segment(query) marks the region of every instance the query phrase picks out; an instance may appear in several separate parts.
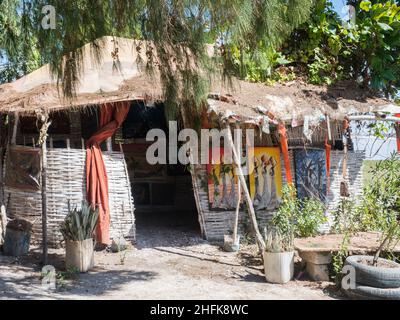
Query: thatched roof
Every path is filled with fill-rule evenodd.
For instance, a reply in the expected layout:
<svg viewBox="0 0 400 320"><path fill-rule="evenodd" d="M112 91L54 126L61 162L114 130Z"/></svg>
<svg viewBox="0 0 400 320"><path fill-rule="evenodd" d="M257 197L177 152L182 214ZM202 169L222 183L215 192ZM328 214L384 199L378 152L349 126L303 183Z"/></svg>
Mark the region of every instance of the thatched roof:
<svg viewBox="0 0 400 320"><path fill-rule="evenodd" d="M233 96L222 95L221 99L217 100L219 94L215 95L215 99L209 99L209 103L214 112L221 114L235 114L243 118L254 118L260 116L260 114L270 114L277 119L285 121L289 121L294 118L301 119L305 116L317 116L327 115L332 119L343 119L347 114L374 112L396 109L400 113L400 107L393 105L391 101L372 95L369 91L361 89L354 83L349 81L345 81L333 86L317 86L308 84L298 81L294 81L284 84L276 84L272 86L268 86L261 84L250 83L243 81L237 81L235 87L229 91Z"/></svg>
<svg viewBox="0 0 400 320"><path fill-rule="evenodd" d="M69 100L64 98L55 78L51 75L50 67L46 65L26 76L12 83L5 84L0 86L0 113L18 112L22 115L57 111L100 104L105 102L140 99L145 98L162 99L161 85L158 77L149 77L137 63L137 57L140 53L142 60L146 61L145 52L137 52L137 42L129 39L108 37L102 37L101 42L100 62L93 58L92 48L90 44L85 45L82 49L83 68L76 91L76 98ZM342 118L350 112L362 112L375 111L390 104L387 100L373 96L368 91L362 90L352 83L346 82L334 87L328 87L314 86L299 82L269 86L234 80L232 87L215 82L212 86L209 102L211 109L218 113L232 112L243 118L253 118L260 115L259 107L264 108L276 117L283 120L310 115L327 114L334 118ZM111 56L118 42L118 69L115 68L116 60Z"/></svg>

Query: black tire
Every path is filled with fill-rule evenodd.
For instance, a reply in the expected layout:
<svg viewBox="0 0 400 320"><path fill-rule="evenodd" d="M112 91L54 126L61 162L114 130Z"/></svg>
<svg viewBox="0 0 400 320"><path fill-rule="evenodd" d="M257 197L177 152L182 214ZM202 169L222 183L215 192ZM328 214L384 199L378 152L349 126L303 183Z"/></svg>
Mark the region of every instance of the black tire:
<svg viewBox="0 0 400 320"><path fill-rule="evenodd" d="M370 287L368 286L356 285L356 288L354 289L343 290L348 297L352 299L361 300L400 300L400 288L392 289L386 289Z"/></svg>
<svg viewBox="0 0 400 320"><path fill-rule="evenodd" d="M396 263L396 262L380 258L379 259L380 261L384 261L394 266L394 268L386 268L369 266L357 261L364 260L371 260L374 258L371 256L356 255L347 257L345 265L349 265L354 267L356 275L355 281L360 285L372 287L377 288L400 288L400 264Z"/></svg>

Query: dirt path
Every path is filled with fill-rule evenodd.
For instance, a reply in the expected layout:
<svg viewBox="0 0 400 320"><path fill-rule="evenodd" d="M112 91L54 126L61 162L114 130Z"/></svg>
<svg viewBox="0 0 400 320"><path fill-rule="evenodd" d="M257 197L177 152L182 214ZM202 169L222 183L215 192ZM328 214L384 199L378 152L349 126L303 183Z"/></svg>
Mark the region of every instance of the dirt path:
<svg viewBox="0 0 400 320"><path fill-rule="evenodd" d="M37 251L20 260L0 255L0 299L7 299L297 299L332 299L326 283L314 283L306 281L293 281L285 285L275 285L266 283L263 276L261 262L255 255L255 246L248 246L238 254L222 252L217 246L211 245L191 232L162 230L158 229L154 230L141 230L147 235L140 238L136 246L122 253L96 252L96 269L86 274L82 274L73 280L61 279L55 292L46 291L41 287L39 255ZM58 270L62 267L63 250L53 250L50 260Z"/></svg>

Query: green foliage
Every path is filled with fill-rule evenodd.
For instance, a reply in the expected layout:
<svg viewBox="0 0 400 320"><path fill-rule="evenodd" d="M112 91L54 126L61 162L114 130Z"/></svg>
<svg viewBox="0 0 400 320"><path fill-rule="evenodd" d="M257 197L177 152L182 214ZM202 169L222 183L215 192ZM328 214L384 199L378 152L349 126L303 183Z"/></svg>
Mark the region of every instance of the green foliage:
<svg viewBox="0 0 400 320"><path fill-rule="evenodd" d="M364 186L362 196L358 199L342 199L338 207L333 214L335 220L331 231L342 233L348 230L352 232L365 231L375 231L386 232L399 217L400 207L400 160L394 153L390 158L376 162L375 166L370 169L370 179L368 184Z"/></svg>
<svg viewBox="0 0 400 320"><path fill-rule="evenodd" d="M394 153L391 158L377 162L376 166L371 171L371 183L365 186L359 209L362 213L361 218L362 224L369 229L379 231L384 231L389 229L393 222L396 222L399 216L400 210L400 161Z"/></svg>
<svg viewBox="0 0 400 320"><path fill-rule="evenodd" d="M310 20L295 31L281 51L292 61L300 76L306 75L311 83L320 84L330 84L341 79L353 79L361 82L361 84L383 92L388 95L394 94L399 87L400 71L400 7L396 1L361 1L355 4L355 23L344 23L334 11L330 2L325 0L318 0L315 4Z"/></svg>
<svg viewBox="0 0 400 320"><path fill-rule="evenodd" d="M349 254L348 253L348 249L350 242L351 233L349 230L345 230L343 234L343 239L339 250L335 253L333 253L332 258L332 263L333 279L334 277L336 283L339 284L341 280L342 276L342 270L346 259Z"/></svg>
<svg viewBox="0 0 400 320"><path fill-rule="evenodd" d="M311 198L308 198L300 201L300 206L296 220L296 235L300 237L310 237L315 236L319 234L318 227L323 224L327 222L327 218L325 215L325 205L319 200Z"/></svg>
<svg viewBox="0 0 400 320"><path fill-rule="evenodd" d="M0 3L0 83L9 82L14 80L38 68L40 63L40 56L36 46L36 38L33 33L33 26L31 23L31 14L29 5L17 0L2 0Z"/></svg>
<svg viewBox="0 0 400 320"><path fill-rule="evenodd" d="M299 201L296 196L296 190L294 186L288 184L283 187L282 192L282 200L280 206L278 210L274 215L272 219L272 224L277 230L281 234L295 234L295 222L296 216L299 210Z"/></svg>
<svg viewBox="0 0 400 320"><path fill-rule="evenodd" d="M69 212L65 219L60 226L60 230L63 235L65 240L80 241L93 238L93 233L97 225L98 220L99 212L98 208L94 209L85 200L82 204L81 209L75 208Z"/></svg>
<svg viewBox="0 0 400 320"><path fill-rule="evenodd" d="M348 231L353 232L360 231L364 229L361 223L360 214L360 210L357 210L355 202L355 199L347 198L341 198L338 206L335 211L332 212L333 219L332 232L335 233L344 233Z"/></svg>
<svg viewBox="0 0 400 320"><path fill-rule="evenodd" d="M272 219L272 223L281 234L289 234L293 233L295 236L302 237L308 237L315 236L319 233L318 229L321 224L327 222L327 218L325 215L325 205L318 199L309 198L299 199L296 196L296 189L292 186L288 185L283 188L282 202L277 212Z"/></svg>
<svg viewBox="0 0 400 320"><path fill-rule="evenodd" d="M342 198L337 210L333 213L334 221L332 228L333 232L340 233L344 235L340 250L333 257L333 267L334 275L338 278L342 269L344 261L348 254L348 247L351 235L356 232L367 231L377 231L382 232L382 243L385 250L389 250L400 240L400 229L398 222L400 211L400 162L398 157L394 154L388 159L380 161L370 170L371 179L369 183L363 188L363 194L360 199L350 199Z"/></svg>

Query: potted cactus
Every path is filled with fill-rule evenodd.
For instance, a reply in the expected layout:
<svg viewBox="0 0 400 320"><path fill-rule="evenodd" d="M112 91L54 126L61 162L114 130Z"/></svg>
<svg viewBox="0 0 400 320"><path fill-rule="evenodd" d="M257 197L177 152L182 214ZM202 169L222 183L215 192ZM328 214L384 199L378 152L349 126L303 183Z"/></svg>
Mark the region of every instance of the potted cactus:
<svg viewBox="0 0 400 320"><path fill-rule="evenodd" d="M98 208L94 208L85 201L83 201L80 210L76 207L72 210L70 210L64 221L61 223L60 230L64 238L66 246L66 268L69 269L73 268L78 270L81 272L86 272L94 266L94 249L93 236L98 220Z"/></svg>

